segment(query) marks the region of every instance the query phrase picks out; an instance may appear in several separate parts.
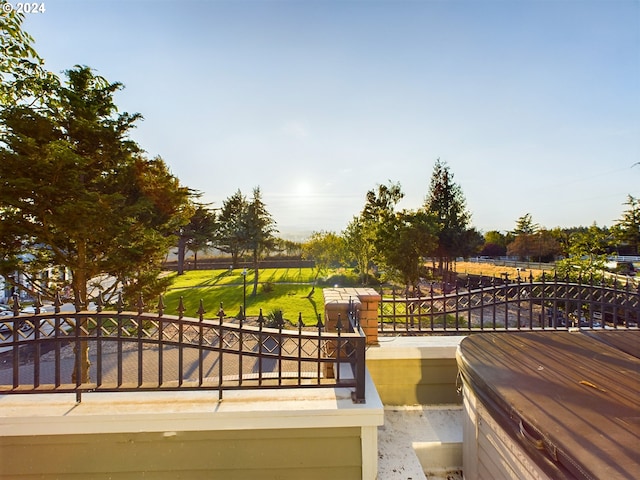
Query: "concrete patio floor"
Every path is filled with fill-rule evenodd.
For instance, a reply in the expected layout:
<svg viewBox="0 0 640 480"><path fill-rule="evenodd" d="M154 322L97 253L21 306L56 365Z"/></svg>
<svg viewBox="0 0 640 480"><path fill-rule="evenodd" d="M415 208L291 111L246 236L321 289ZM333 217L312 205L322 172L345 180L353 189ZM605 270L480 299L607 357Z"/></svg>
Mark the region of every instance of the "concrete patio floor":
<svg viewBox="0 0 640 480"><path fill-rule="evenodd" d="M448 405L446 406L409 406L385 407L385 422L383 426L378 427L378 480L462 480L462 407Z"/></svg>

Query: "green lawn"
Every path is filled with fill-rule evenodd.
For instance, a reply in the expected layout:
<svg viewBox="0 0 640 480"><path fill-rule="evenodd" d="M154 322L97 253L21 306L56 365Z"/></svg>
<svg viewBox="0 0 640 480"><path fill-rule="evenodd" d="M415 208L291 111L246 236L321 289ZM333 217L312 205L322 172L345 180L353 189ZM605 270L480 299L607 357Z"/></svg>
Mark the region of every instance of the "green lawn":
<svg viewBox="0 0 640 480"><path fill-rule="evenodd" d="M313 269L309 268L269 269L260 270L258 291L255 297L251 295L253 287L254 270L247 270L246 296L247 316L258 316L261 308L265 317L271 310L282 310L285 319L295 324L301 312L304 324L309 325L317 323L317 314L323 312L323 303L322 288L317 288L313 296L308 297L313 279ZM181 276L175 275L174 283L168 290L164 297L167 314L176 314L181 295L186 309L185 316L196 317L201 298L206 311L205 318L215 318L222 303L226 316L235 316L243 303L244 291L242 269L231 270L206 270L190 271ZM270 283L271 291L264 287L266 282Z"/></svg>

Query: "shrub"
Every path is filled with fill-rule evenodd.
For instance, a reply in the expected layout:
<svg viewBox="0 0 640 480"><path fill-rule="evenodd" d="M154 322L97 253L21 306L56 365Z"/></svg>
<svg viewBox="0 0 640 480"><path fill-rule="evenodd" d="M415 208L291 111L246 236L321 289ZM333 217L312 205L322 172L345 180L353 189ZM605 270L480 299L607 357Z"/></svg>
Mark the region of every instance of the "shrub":
<svg viewBox="0 0 640 480"><path fill-rule="evenodd" d="M270 328L283 328L285 324L282 310L278 309L274 309L269 312L266 317L265 323L265 327Z"/></svg>

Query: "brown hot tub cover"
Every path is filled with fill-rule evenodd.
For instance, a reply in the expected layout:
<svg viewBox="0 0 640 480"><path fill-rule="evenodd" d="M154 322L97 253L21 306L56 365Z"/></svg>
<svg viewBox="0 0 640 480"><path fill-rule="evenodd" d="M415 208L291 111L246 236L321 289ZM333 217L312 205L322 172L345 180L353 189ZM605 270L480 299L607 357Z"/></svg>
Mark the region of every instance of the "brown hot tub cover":
<svg viewBox="0 0 640 480"><path fill-rule="evenodd" d="M464 382L480 400L492 416L551 478L610 479L625 479L640 478L640 331L602 331L598 332L556 332L494 333L473 335L462 340L458 353L458 363Z"/></svg>

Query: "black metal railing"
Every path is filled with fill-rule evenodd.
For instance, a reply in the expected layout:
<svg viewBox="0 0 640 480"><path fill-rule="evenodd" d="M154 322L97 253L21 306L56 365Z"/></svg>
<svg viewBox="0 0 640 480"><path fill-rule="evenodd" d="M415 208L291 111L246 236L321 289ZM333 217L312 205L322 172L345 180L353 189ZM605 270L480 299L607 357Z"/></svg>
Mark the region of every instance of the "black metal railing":
<svg viewBox="0 0 640 480"><path fill-rule="evenodd" d="M37 303L34 313L24 314L14 304L14 316L0 317L0 394L74 392L79 402L84 392L148 391L169 390L218 390L220 400L225 390L252 389L341 387L353 389L353 399L357 402L364 402L364 356L366 339L357 325L350 322L335 332L326 332L319 316L314 327L305 327L299 316L297 329L267 328L262 314L253 320L227 318L221 307L214 319L206 319L202 302L195 318L184 317L184 309L179 307L179 316L165 315L161 298L156 313L146 313L141 301L136 312L123 310L120 302L114 311L104 311L100 303L94 312L76 308L69 312L62 312L59 300L49 312Z"/></svg>
<svg viewBox="0 0 640 480"><path fill-rule="evenodd" d="M423 292L404 292L400 294L395 290L382 293L379 317L379 334L390 334L466 333L488 331L559 330L572 328L605 329L620 329L637 328L640 321L640 291L630 280L622 285L617 282L571 281L543 275L540 281L535 281L531 278L524 280L495 279L476 282L475 287L468 284L466 288L457 285L438 289L432 284Z"/></svg>

